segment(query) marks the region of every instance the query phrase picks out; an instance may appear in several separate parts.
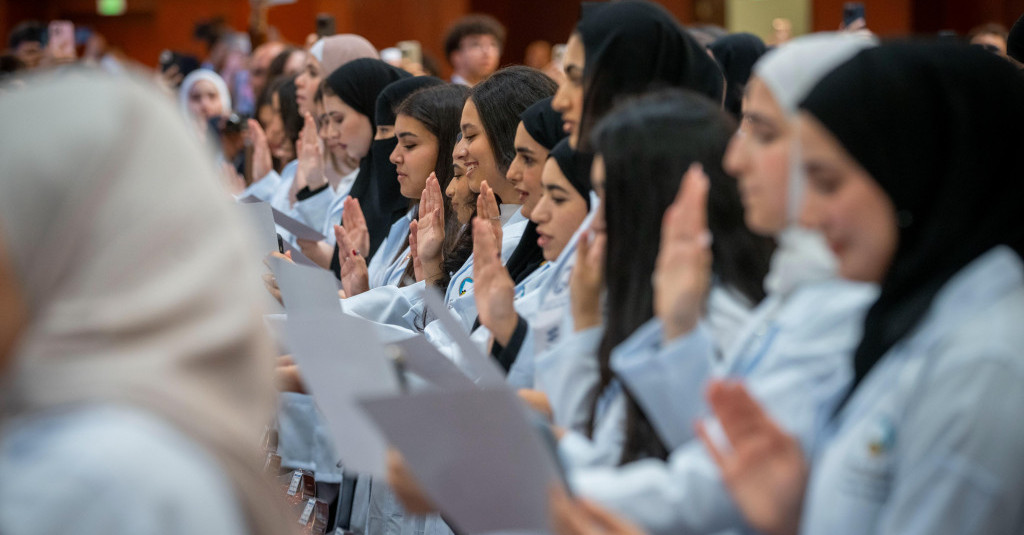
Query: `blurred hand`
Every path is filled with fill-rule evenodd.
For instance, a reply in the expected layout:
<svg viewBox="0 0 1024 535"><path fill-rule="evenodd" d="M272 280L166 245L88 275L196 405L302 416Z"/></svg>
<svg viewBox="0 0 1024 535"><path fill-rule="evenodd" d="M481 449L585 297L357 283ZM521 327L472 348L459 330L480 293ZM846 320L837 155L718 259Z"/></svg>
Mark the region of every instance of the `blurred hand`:
<svg viewBox="0 0 1024 535"><path fill-rule="evenodd" d="M690 332L697 324L704 311L704 303L711 284L711 267L712 257L710 247L711 237L707 223L707 201L709 182L700 165L695 163L684 175L676 198L666 211L663 218L661 242L653 278L655 314L664 322L665 339L669 340Z"/></svg>
<svg viewBox="0 0 1024 535"><path fill-rule="evenodd" d="M518 396L533 410L545 416L549 422L553 422L553 413L550 403L546 394L538 390L526 389L519 389L517 392Z"/></svg>
<svg viewBox="0 0 1024 535"><path fill-rule="evenodd" d="M414 514L427 514L438 511L436 507L421 488L413 475L408 469L401 454L396 449L390 449L388 453L388 483L407 512Z"/></svg>
<svg viewBox="0 0 1024 535"><path fill-rule="evenodd" d="M708 389L707 398L731 446L731 450L717 445L702 422L697 425L698 435L720 469L724 482L749 523L756 531L770 535L789 535L798 533L802 503L808 475L808 471L799 442L781 430L739 382L712 381Z"/></svg>
<svg viewBox="0 0 1024 535"><path fill-rule="evenodd" d="M581 331L599 325L601 321L600 297L604 284L604 262L606 241L607 237L604 232L597 232L595 236L591 238L591 231L583 233L579 239L576 253L577 257L570 276L570 299L575 331Z"/></svg>
<svg viewBox="0 0 1024 535"><path fill-rule="evenodd" d="M496 243L492 225L488 220L477 217L473 219L473 258L474 296L481 325L489 329L497 342L503 346L507 345L518 323L518 316L514 308L515 284L502 264L500 257L500 245Z"/></svg>
<svg viewBox="0 0 1024 535"><path fill-rule="evenodd" d="M558 535L643 535L644 533L640 528L593 503L587 500L570 498L562 487L555 487L549 492L550 515L552 528L552 532Z"/></svg>
<svg viewBox="0 0 1024 535"><path fill-rule="evenodd" d="M324 186L327 182L324 172L324 158L319 137L317 133L316 123L311 114L307 112L304 119L304 125L300 133L298 145L298 164L296 169L295 180L300 191L304 186L314 190Z"/></svg>
<svg viewBox="0 0 1024 535"><path fill-rule="evenodd" d="M307 393L304 386L298 367L289 355L278 357L275 369L275 383L278 391L284 392Z"/></svg>
<svg viewBox="0 0 1024 535"><path fill-rule="evenodd" d="M273 273L264 273L262 277L268 291L279 303L283 305L283 299L275 277ZM280 258L293 263L290 251L283 254L279 252L275 251L269 255L276 258ZM269 269L269 264L265 259L264 263Z"/></svg>
<svg viewBox="0 0 1024 535"><path fill-rule="evenodd" d="M252 165L252 182L255 183L261 180L273 170L273 165L268 141L264 131L256 119L249 119L247 133L253 148Z"/></svg>

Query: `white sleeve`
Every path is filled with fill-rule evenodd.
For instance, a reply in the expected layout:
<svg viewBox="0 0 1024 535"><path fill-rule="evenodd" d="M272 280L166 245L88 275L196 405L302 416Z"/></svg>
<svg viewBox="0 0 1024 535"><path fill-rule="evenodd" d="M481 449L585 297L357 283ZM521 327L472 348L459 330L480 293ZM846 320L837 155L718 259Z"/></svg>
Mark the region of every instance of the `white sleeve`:
<svg viewBox="0 0 1024 535"><path fill-rule="evenodd" d="M694 330L662 347L663 330L661 321L654 318L638 329L625 341L612 351L611 367L627 387L634 400L638 403L666 446L671 451L694 438L693 422L707 411L703 395L704 385L709 376L711 361L714 356L714 346L707 328L702 322Z"/></svg>
<svg viewBox="0 0 1024 535"><path fill-rule="evenodd" d="M597 351L604 332L603 327L595 327L583 331L571 333L550 349L537 357L535 364L536 376L536 388L546 394L552 409L555 424L568 430L585 430L600 378L600 372L597 357Z"/></svg>

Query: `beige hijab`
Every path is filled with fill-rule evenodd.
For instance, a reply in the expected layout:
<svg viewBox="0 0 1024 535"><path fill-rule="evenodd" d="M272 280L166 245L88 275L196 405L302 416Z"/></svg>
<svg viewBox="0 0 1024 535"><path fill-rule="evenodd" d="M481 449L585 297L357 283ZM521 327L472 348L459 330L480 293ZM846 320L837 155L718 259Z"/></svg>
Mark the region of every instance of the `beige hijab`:
<svg viewBox="0 0 1024 535"><path fill-rule="evenodd" d="M368 40L361 36L354 34L339 34L320 39L311 47L310 52L322 66L322 76L325 78L338 68L347 63L356 59L365 58L379 59L378 51Z"/></svg>
<svg viewBox="0 0 1024 535"><path fill-rule="evenodd" d="M290 528L278 512L259 466L258 440L274 409L271 351L261 325L260 283L255 266L249 265L251 240L199 145L188 135L184 122L158 90L140 79L75 70L31 79L21 91L0 96L0 161L5 169L0 184L0 228L29 310L29 325L14 350L7 384L0 386L0 408L6 417L95 402L115 402L143 408L167 420L214 455L233 484L254 533L287 533Z"/></svg>

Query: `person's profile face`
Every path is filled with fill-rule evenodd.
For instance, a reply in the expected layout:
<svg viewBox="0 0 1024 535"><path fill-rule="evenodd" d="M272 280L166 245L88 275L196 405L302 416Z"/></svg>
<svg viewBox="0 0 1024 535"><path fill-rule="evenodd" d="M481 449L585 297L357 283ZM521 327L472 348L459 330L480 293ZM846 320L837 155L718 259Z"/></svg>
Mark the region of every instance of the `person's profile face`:
<svg viewBox="0 0 1024 535"><path fill-rule="evenodd" d="M539 201L543 190L541 183L541 176L549 151L530 135L521 121L517 128L514 144L516 155L509 167L505 177L518 193L517 202L522 205L521 212L524 217L530 218L531 212Z"/></svg>
<svg viewBox="0 0 1024 535"><path fill-rule="evenodd" d="M437 164L439 144L437 139L419 120L403 114L398 114L394 128L398 142L390 157L390 161L396 165L397 177L400 184L400 190L403 196L412 199L419 199L426 184L426 180Z"/></svg>
<svg viewBox="0 0 1024 535"><path fill-rule="evenodd" d="M800 217L801 224L820 231L838 260L840 276L850 280L873 282L881 282L888 271L898 244L898 230L896 212L889 197L879 185L849 154L834 136L810 114L802 113L799 120L802 165L807 180Z"/></svg>
<svg viewBox="0 0 1024 535"><path fill-rule="evenodd" d="M574 149L578 147L581 121L583 111L584 89L583 71L585 64L585 52L581 37L577 33L573 33L566 46L565 56L563 61L565 74L552 101L552 108L562 115L564 131L569 134L569 144Z"/></svg>
<svg viewBox="0 0 1024 535"><path fill-rule="evenodd" d="M552 261L557 259L587 215L588 211L586 200L562 173L561 169L553 158L548 158L544 164L541 180L542 195L531 213L530 219L537 224L538 245L542 250L545 260Z"/></svg>
<svg viewBox="0 0 1024 535"><path fill-rule="evenodd" d="M296 91L296 102L299 109L299 113L304 116L307 113L313 113L312 103L313 103L316 91L319 86L323 76L320 64L312 54L306 54L304 68L295 79Z"/></svg>
<svg viewBox="0 0 1024 535"><path fill-rule="evenodd" d="M481 182L485 181L493 185L501 182L503 175L498 168L488 135L484 128L476 106L472 99L466 99L461 120L462 141L456 146L457 156L466 170L466 177L473 192L479 194Z"/></svg>
<svg viewBox="0 0 1024 535"><path fill-rule="evenodd" d="M790 149L792 140L790 124L768 87L758 77L751 77L743 103L743 111L740 125L730 142L723 160L724 169L738 179L738 187L744 207L746 224L752 231L764 235L774 235L780 232L789 224L788 205L788 184L790 172Z"/></svg>

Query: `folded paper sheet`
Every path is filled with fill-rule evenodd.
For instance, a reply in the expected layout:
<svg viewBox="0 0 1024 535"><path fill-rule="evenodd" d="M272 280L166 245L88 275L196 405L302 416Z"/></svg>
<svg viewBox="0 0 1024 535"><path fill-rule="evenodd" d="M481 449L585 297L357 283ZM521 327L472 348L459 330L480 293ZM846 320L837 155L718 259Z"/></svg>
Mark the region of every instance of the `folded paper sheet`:
<svg viewBox="0 0 1024 535"><path fill-rule="evenodd" d="M363 400L362 405L391 442L403 455L410 469L427 493L457 530L472 534L499 531L548 532L548 495L550 486L561 482L556 462L529 418L529 414L514 392L507 388L453 391L427 391L409 395Z"/></svg>

